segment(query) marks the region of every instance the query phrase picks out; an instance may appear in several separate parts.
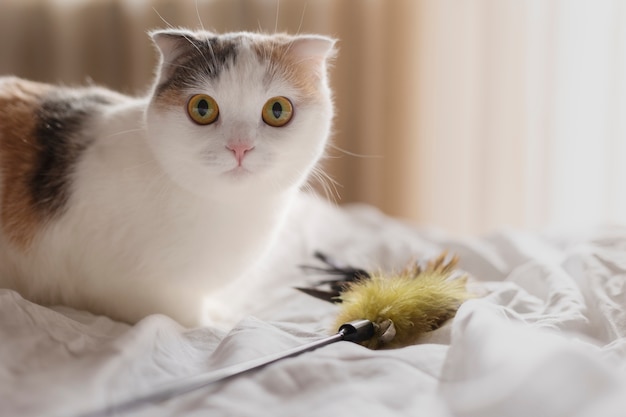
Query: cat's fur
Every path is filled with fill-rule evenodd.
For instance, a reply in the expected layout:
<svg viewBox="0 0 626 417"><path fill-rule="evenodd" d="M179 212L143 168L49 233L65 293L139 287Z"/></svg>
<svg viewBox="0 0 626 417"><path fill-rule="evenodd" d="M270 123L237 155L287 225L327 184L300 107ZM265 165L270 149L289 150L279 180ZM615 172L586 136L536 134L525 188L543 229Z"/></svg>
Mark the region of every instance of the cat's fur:
<svg viewBox="0 0 626 417"><path fill-rule="evenodd" d="M236 281L245 288L245 274L257 265L272 244L293 199L325 149L333 112L325 67L334 50L334 40L319 36L265 35L246 33L220 35L169 29L150 34L162 55L152 92L143 98L128 97L99 87L76 89L41 84L10 77L0 79L0 287L17 289L24 297L45 304L63 304L133 323L151 313L164 313L190 327L205 322L213 294ZM199 93L211 95L220 106L217 122L204 126L193 123L185 110L190 96ZM284 127L271 127L262 121L261 110L266 100L285 95L294 105L294 118Z"/></svg>

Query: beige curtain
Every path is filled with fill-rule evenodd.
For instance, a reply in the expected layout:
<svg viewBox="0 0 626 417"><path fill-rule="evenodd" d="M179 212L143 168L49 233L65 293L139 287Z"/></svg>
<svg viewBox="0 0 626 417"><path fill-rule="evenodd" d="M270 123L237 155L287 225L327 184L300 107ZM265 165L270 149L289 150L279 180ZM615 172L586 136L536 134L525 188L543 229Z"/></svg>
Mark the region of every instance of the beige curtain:
<svg viewBox="0 0 626 417"><path fill-rule="evenodd" d="M239 0L1 0L0 5L0 74L10 73L37 80L74 84L92 81L130 93L142 93L150 83L156 56L144 31L166 25L200 27L218 31L250 30L324 33L339 38L340 54L332 73L337 109L334 139L325 164L328 172L338 183L339 203L358 201L374 204L389 214L459 233L479 233L506 226L535 229L549 227L626 221L626 10L622 0Z"/></svg>

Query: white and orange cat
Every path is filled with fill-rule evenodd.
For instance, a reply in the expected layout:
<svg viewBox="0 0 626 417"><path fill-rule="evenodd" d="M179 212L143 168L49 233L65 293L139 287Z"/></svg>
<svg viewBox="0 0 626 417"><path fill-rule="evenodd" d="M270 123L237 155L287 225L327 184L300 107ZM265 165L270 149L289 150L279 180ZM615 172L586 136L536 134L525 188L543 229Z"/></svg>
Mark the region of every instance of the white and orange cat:
<svg viewBox="0 0 626 417"><path fill-rule="evenodd" d="M334 113L327 78L327 65L334 52L334 40L316 35L267 35L244 33L217 35L205 31L165 30L150 34L162 55L154 85L147 97L129 97L99 87L67 88L26 81L13 77L0 78L0 288L13 288L26 298L47 305L62 304L133 323L151 313L163 313L190 327L216 319L210 315L212 295L229 286L246 286L246 274L257 266L273 243L294 197L324 152Z"/></svg>

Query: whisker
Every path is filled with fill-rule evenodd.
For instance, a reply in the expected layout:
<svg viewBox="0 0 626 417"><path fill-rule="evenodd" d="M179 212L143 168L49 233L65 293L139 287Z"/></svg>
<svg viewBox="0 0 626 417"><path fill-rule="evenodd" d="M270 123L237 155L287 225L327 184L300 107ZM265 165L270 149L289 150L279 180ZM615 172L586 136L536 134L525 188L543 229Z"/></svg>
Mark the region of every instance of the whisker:
<svg viewBox="0 0 626 417"><path fill-rule="evenodd" d="M198 6L198 1L200 0L195 0L195 9L198 20L199 21L200 27L204 32L205 30L200 14Z"/></svg>
<svg viewBox="0 0 626 417"><path fill-rule="evenodd" d="M359 158L369 158L374 159L383 158L383 156L381 155L372 155L360 154L349 151L342 148L336 145L329 143L328 142L327 146L340 152L346 155Z"/></svg>
<svg viewBox="0 0 626 417"><path fill-rule="evenodd" d="M132 166L125 168L124 171L125 174L133 175L136 172L138 172L147 167L156 163L154 159L147 159L143 162L137 163ZM150 182L146 185L146 189L152 182L154 182L161 178L165 174L161 173L157 176L150 176ZM133 178L126 178L130 181Z"/></svg>
<svg viewBox="0 0 626 417"><path fill-rule="evenodd" d="M218 64L217 59L214 52L213 48L209 39L207 39L207 43L213 62L215 68L217 68ZM208 66L208 61L207 64ZM206 61L206 58L205 59Z"/></svg>
<svg viewBox="0 0 626 417"><path fill-rule="evenodd" d="M275 21L274 34L278 33L278 24L279 18L280 4L280 0L276 0L276 14Z"/></svg>
<svg viewBox="0 0 626 417"><path fill-rule="evenodd" d="M326 199L327 200L332 202L335 203L337 202L334 192L336 192L336 190L335 190L329 186L327 182L318 174L316 174L319 182L321 183L324 191L324 195Z"/></svg>
<svg viewBox="0 0 626 417"><path fill-rule="evenodd" d="M142 131L145 129L141 128L134 128L136 129L132 129L120 131L106 136L106 138L109 138L125 134L135 132Z"/></svg>
<svg viewBox="0 0 626 417"><path fill-rule="evenodd" d="M308 1L304 3L303 9L300 20L298 28L296 34L299 35L303 24L308 4Z"/></svg>
<svg viewBox="0 0 626 417"><path fill-rule="evenodd" d="M179 64L169 63L168 65L172 67L175 67L185 69L191 71L195 71L195 69L191 67L185 65Z"/></svg>
<svg viewBox="0 0 626 417"><path fill-rule="evenodd" d="M158 11L155 7L152 7L153 10L157 15L163 23L165 23L166 26L171 29L175 29L175 27L168 22Z"/></svg>
<svg viewBox="0 0 626 417"><path fill-rule="evenodd" d="M341 198L337 188L342 186L320 167L316 166L310 174L310 178L317 182L322 188L322 190L327 200L332 202L336 204Z"/></svg>

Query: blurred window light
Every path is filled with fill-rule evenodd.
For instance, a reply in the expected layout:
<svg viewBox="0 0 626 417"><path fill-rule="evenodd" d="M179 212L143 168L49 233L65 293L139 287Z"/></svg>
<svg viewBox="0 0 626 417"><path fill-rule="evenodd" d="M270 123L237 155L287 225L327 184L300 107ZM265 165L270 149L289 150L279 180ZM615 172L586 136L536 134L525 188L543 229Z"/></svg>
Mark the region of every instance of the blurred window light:
<svg viewBox="0 0 626 417"><path fill-rule="evenodd" d="M419 102L421 120L419 139L426 143L419 166L431 166L431 172L421 172L422 208L420 223L440 225L464 233L486 232L506 225L534 230L587 228L600 225L626 224L626 2L619 0L530 0L521 2L516 0L473 0L461 3L449 0L423 2L423 19L438 17L438 25L424 25L421 31ZM434 170L443 166L453 167L452 173L437 176ZM457 217L439 207L462 207Z"/></svg>

